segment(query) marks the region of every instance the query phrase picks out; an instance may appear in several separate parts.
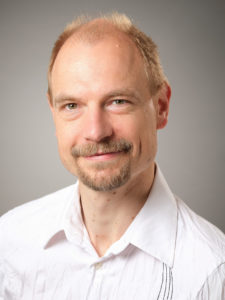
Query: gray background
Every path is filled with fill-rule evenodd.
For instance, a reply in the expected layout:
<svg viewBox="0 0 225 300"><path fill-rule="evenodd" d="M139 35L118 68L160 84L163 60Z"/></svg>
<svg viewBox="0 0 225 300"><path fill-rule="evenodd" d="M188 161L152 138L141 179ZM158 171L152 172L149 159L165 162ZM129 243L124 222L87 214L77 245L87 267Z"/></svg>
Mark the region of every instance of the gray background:
<svg viewBox="0 0 225 300"><path fill-rule="evenodd" d="M168 126L159 133L159 150L157 159L173 191L186 201L190 207L225 231L225 203L224 199L225 189L225 165L224 156L225 152L224 125L225 101L224 97L225 77L225 2L220 0L202 1L172 0L156 1L100 0L28 1L24 0L16 1L0 1L0 34L1 38L0 59L1 107L0 111L1 145L0 166L1 198L0 214L16 206L73 183L75 179L62 166L58 156L53 124L45 95L47 86L46 73L51 48L57 36L68 22L81 13L93 15L117 10L128 14L138 26L153 38L159 46L162 62L172 87L171 109Z"/></svg>

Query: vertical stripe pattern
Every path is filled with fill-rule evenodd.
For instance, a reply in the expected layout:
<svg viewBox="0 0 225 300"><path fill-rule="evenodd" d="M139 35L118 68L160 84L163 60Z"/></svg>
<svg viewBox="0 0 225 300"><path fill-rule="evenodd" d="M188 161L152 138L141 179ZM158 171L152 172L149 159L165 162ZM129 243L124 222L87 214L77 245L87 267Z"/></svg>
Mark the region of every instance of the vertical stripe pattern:
<svg viewBox="0 0 225 300"><path fill-rule="evenodd" d="M172 300L173 296L173 280L172 269L169 267L164 263L163 262L162 269L162 279L159 293L157 299L158 300Z"/></svg>

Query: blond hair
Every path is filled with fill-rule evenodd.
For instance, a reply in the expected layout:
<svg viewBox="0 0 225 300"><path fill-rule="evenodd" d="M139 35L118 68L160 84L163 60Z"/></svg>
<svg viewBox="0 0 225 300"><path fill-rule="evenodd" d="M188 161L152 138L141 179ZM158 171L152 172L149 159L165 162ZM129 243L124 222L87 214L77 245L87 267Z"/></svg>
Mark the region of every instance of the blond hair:
<svg viewBox="0 0 225 300"><path fill-rule="evenodd" d="M96 19L92 19L83 16L79 17L65 27L64 31L60 35L56 41L52 50L51 55L50 61L48 69L48 93L51 100L51 84L50 86L51 73L57 56L61 48L68 39L73 35L79 34L80 39L84 38L90 42L96 41L109 34L114 30L118 30L126 35L133 41L140 53L143 58L146 71L149 81L150 88L150 92L154 95L161 87L165 81L167 81L162 69L156 44L155 44L151 38L134 26L129 18L125 14L113 13L113 14L101 17ZM106 22L109 26L108 27L104 26Z"/></svg>

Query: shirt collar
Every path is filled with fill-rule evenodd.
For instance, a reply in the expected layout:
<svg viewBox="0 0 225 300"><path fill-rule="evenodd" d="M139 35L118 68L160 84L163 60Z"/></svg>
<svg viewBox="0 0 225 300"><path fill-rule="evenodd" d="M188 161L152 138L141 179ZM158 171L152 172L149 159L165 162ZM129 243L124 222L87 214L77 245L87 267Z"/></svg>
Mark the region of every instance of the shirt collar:
<svg viewBox="0 0 225 300"><path fill-rule="evenodd" d="M45 232L42 233L41 244L43 248L47 248L58 242L63 238L67 238L68 240L67 234L68 230L67 228L70 221L71 216L74 216L74 213L71 211L78 205L74 205L79 201L78 188L78 182L75 184L70 186L51 195L54 201L49 209L50 211L48 218L48 223L45 227ZM74 227L77 229L78 233L81 227L81 222L80 221L79 226Z"/></svg>
<svg viewBox="0 0 225 300"><path fill-rule="evenodd" d="M165 180L163 175L158 166L157 165L154 181L149 195L147 201L125 233L119 241L114 244L119 245L132 244L135 246L163 262L172 268L174 259L177 225L177 207L175 198ZM83 224L80 206L80 199L77 182L75 185L71 186L69 194L65 195L69 201L66 201L67 205L55 217L54 226L50 226L44 237L44 247L46 248L59 241L64 237L76 244L81 245L85 242L87 235L86 229Z"/></svg>
<svg viewBox="0 0 225 300"><path fill-rule="evenodd" d="M44 248L47 248L62 240L62 239L66 239L74 244L81 246L82 244L86 242L88 238L88 234L83 222L81 210L79 188L79 183L78 181L73 185L65 188L65 193L61 193L60 206L58 201L54 208L54 213L51 213L55 219L51 218L52 222L49 222L42 240L42 244ZM55 194L58 198L57 192Z"/></svg>
<svg viewBox="0 0 225 300"><path fill-rule="evenodd" d="M157 166L156 173L151 191L145 204L132 223L123 237L132 244L165 263L172 268L174 260L177 226L177 206L175 198L170 189L159 167Z"/></svg>

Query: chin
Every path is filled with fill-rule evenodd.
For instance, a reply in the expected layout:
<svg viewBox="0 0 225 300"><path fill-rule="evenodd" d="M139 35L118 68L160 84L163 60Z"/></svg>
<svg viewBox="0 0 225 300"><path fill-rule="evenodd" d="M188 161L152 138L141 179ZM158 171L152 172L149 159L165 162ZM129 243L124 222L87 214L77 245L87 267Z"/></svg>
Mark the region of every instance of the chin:
<svg viewBox="0 0 225 300"><path fill-rule="evenodd" d="M98 191L110 191L114 189L118 188L125 184L130 178L130 164L128 163L121 166L123 167L112 169L114 168L107 168L99 170L84 170L80 168L77 169L77 175L80 181L86 186L93 190Z"/></svg>

